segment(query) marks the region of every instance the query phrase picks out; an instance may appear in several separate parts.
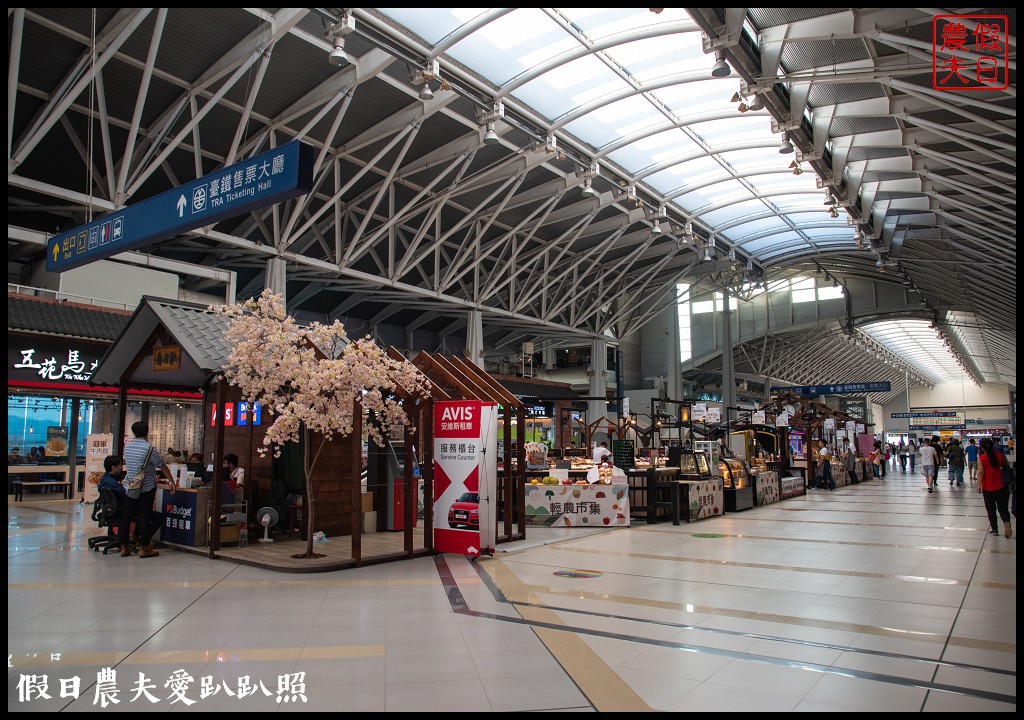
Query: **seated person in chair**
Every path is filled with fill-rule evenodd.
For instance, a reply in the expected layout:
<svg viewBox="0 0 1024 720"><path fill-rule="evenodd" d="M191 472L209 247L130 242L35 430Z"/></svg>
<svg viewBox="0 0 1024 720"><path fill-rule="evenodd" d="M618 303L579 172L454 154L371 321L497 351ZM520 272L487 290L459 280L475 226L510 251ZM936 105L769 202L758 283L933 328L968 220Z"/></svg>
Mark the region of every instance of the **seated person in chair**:
<svg viewBox="0 0 1024 720"><path fill-rule="evenodd" d="M126 491L122 483L123 475L123 462L119 456L115 455L109 455L104 460L104 468L105 472L100 481L99 485L99 489L108 488L121 497L122 499L126 497Z"/></svg>

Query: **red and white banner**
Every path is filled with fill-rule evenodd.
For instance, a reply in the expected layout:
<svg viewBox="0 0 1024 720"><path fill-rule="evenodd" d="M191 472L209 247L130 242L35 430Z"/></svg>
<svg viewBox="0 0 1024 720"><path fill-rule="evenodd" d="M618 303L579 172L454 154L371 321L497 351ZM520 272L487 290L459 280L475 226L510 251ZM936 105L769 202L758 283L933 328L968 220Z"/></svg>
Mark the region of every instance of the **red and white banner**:
<svg viewBox="0 0 1024 720"><path fill-rule="evenodd" d="M434 407L434 479L433 483L434 529L434 550L476 556L493 551L496 541L496 506L495 502L497 470L497 404L478 401L438 401Z"/></svg>

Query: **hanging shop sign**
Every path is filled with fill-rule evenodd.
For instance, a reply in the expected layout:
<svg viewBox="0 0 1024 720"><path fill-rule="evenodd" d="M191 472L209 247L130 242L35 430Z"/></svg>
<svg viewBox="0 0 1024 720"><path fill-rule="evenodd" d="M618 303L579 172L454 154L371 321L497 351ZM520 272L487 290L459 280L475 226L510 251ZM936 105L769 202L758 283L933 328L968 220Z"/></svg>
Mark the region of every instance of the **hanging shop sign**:
<svg viewBox="0 0 1024 720"><path fill-rule="evenodd" d="M449 552L473 556L492 554L496 543L497 515L496 496L497 474L497 404L471 400L436 402L434 409L434 519L433 543L435 552Z"/></svg>
<svg viewBox="0 0 1024 720"><path fill-rule="evenodd" d="M754 411L751 416L751 420L752 424L765 424L766 420L766 414L764 410L760 410L758 411Z"/></svg>
<svg viewBox="0 0 1024 720"><path fill-rule="evenodd" d="M54 383L87 385L100 359L109 346L49 336L10 336L8 350L8 385L16 385L20 382L36 384L41 383Z"/></svg>
<svg viewBox="0 0 1024 720"><path fill-rule="evenodd" d="M706 422L707 414L707 407L706 403L695 403L692 412L692 420L698 422Z"/></svg>
<svg viewBox="0 0 1024 720"><path fill-rule="evenodd" d="M785 412L780 412L776 417L776 427L787 427L789 424L789 413Z"/></svg>
<svg viewBox="0 0 1024 720"><path fill-rule="evenodd" d="M313 147L295 139L284 145L222 169L53 237L47 243L46 271L61 272L126 251L152 244L171 237L295 197L308 193L312 187Z"/></svg>
<svg viewBox="0 0 1024 720"><path fill-rule="evenodd" d="M154 348L153 355L152 369L154 372L179 370L181 366L181 348L177 345L167 345L158 348Z"/></svg>

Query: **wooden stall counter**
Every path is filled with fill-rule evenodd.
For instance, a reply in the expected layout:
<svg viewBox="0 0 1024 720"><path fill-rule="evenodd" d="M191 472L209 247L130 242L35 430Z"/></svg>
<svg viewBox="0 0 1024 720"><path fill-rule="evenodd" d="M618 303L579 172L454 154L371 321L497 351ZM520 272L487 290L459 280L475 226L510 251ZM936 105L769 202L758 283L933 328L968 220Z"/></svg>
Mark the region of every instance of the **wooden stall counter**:
<svg viewBox="0 0 1024 720"><path fill-rule="evenodd" d="M525 515L527 525L550 527L625 527L630 525L629 488L625 485L604 484L572 485L531 485L525 487L526 498Z"/></svg>

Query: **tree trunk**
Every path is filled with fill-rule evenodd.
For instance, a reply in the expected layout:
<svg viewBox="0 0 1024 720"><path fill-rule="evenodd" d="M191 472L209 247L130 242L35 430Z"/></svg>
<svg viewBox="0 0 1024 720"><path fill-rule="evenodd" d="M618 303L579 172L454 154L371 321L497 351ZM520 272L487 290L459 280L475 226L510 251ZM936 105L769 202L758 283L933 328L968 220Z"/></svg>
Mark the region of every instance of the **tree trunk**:
<svg viewBox="0 0 1024 720"><path fill-rule="evenodd" d="M314 534L315 502L312 478L312 471L327 441L323 437L314 456L310 459L310 445L311 435L308 430L304 430L305 436L305 442L303 442L305 485L307 503L304 509L304 516L306 527L307 541L305 554L293 557L315 558L324 556L313 552Z"/></svg>

